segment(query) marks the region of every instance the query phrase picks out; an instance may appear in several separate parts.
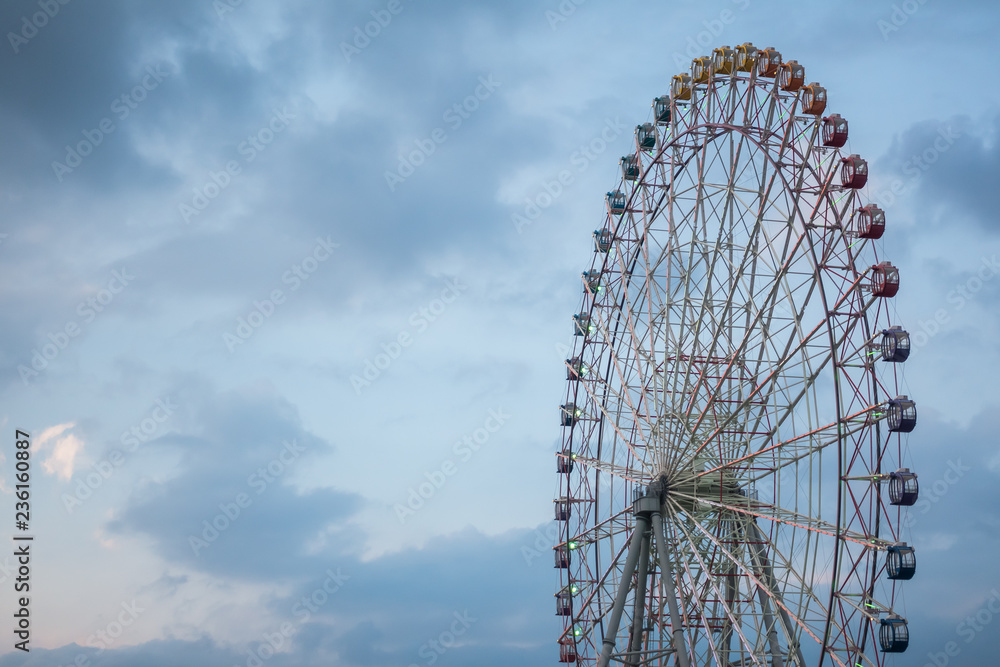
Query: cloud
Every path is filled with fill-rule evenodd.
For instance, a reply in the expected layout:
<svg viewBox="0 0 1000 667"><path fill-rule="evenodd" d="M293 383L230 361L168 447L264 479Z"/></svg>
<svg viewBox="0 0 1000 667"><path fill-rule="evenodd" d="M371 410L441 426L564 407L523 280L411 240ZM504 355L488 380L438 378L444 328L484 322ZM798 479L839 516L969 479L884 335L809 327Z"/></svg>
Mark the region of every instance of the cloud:
<svg viewBox="0 0 1000 667"><path fill-rule="evenodd" d="M296 409L267 383L203 398L188 430L163 436L143 446L151 456L170 454L179 462L166 480L144 479L107 527L110 533L121 535L140 533L153 537L160 555L179 565L220 575L259 580L293 575L308 563L354 551L359 535L348 521L361 502L356 496L324 487L301 493L295 487L296 476L333 453L333 446L303 429ZM306 555L306 543L322 535L329 546L322 554Z"/></svg>
<svg viewBox="0 0 1000 667"><path fill-rule="evenodd" d="M78 454L82 451L84 443L71 433L66 436L58 439L50 456L41 462L43 467L49 474L56 474L60 480L68 481L72 477L74 470L74 463Z"/></svg>
<svg viewBox="0 0 1000 667"><path fill-rule="evenodd" d="M85 443L72 433L62 435L66 430L76 427L73 422L45 428L38 436L33 445L33 451L37 453L43 453L50 449L50 454L41 461L41 465L48 474L55 474L59 480L68 481L72 477L77 456L82 452Z"/></svg>
<svg viewBox="0 0 1000 667"><path fill-rule="evenodd" d="M32 449L36 452L40 451L49 441L55 439L68 429L74 427L74 423L65 423L45 428L36 438Z"/></svg>
<svg viewBox="0 0 1000 667"><path fill-rule="evenodd" d="M918 209L930 213L925 220L936 225L949 227L968 222L989 233L1000 231L1000 225L990 193L1000 173L1000 114L994 114L976 122L968 116L956 116L943 121L926 121L918 123L896 136L881 162L899 174L899 179L912 194Z"/></svg>
<svg viewBox="0 0 1000 667"><path fill-rule="evenodd" d="M403 549L399 553L364 562L347 556L323 563L298 563L297 584L289 594L261 601L261 609L275 614L275 624L254 640L240 645L226 645L207 636L187 641L170 638L102 651L72 644L51 650L33 648L30 655L10 654L0 657L0 667L28 667L70 664L81 654L96 667L156 667L180 664L205 665L254 665L253 655L268 667L315 667L333 665L365 665L383 667L427 663L431 658L443 667L473 664L494 667L514 664L540 666L552 663L561 622L554 614L552 593L556 580L548 558L528 566L521 556L521 547L536 543L536 532L522 529L491 538L469 529L434 541L423 549ZM167 592L164 601L176 594L182 577L166 576L154 586ZM278 645L277 653L267 647Z"/></svg>

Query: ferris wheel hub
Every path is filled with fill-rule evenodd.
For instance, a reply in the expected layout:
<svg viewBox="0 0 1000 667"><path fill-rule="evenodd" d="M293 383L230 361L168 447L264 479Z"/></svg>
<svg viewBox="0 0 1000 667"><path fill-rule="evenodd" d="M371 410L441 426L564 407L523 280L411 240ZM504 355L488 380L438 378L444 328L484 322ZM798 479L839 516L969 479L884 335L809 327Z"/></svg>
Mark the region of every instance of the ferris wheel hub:
<svg viewBox="0 0 1000 667"><path fill-rule="evenodd" d="M743 504L747 498L756 495L743 488L739 481L727 474L705 476L687 470L687 474L670 476L664 472L644 488L637 489L633 497L633 513L637 516L648 517L654 513L664 515L673 513L668 507L668 497L685 512L704 511L704 507L699 507L698 499L707 498L724 501L728 500L734 504Z"/></svg>
<svg viewBox="0 0 1000 667"><path fill-rule="evenodd" d="M663 496L658 493L651 493L648 488L646 494L636 497L633 503L633 511L635 516L648 519L653 514L660 514L663 506Z"/></svg>

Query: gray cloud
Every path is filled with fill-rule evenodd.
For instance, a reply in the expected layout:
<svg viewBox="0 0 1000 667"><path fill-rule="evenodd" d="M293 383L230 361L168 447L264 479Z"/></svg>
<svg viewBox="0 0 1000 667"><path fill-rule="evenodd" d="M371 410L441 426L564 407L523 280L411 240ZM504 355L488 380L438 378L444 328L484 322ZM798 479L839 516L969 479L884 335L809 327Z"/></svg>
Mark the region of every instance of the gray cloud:
<svg viewBox="0 0 1000 667"><path fill-rule="evenodd" d="M320 555L306 557L303 553L305 541L325 531L333 535L331 555L350 554L359 535L344 523L360 503L357 497L324 488L300 495L291 484L297 468L306 468L310 462L330 455L333 450L327 443L303 430L294 407L264 386L255 390L209 397L200 404L191 434L168 434L145 445L146 451L168 450L180 455L177 473L164 482L141 481L118 517L107 525L112 534L144 533L154 538L162 555L179 564L220 575L264 579L294 574L310 563L320 562Z"/></svg>

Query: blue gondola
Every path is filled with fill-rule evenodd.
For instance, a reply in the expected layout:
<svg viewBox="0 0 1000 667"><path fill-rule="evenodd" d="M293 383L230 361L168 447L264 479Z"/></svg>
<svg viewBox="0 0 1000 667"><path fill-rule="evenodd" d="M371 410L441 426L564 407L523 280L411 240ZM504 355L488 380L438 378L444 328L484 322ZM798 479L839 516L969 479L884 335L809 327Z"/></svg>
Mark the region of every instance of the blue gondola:
<svg viewBox="0 0 1000 667"><path fill-rule="evenodd" d="M887 619L882 619L880 625L880 631L879 635L881 648L884 653L902 653L908 648L908 634L907 621L901 617L895 616Z"/></svg>
<svg viewBox="0 0 1000 667"><path fill-rule="evenodd" d="M625 180L632 181L637 180L639 173L639 168L638 157L635 153L627 156L623 156L620 161L623 177Z"/></svg>
<svg viewBox="0 0 1000 667"><path fill-rule="evenodd" d="M906 395L900 395L888 402L887 420L889 432L897 432L908 433L914 430L917 420L917 413L914 401L910 400Z"/></svg>
<svg viewBox="0 0 1000 667"><path fill-rule="evenodd" d="M909 580L913 578L916 570L916 566L914 549L903 543L888 547L887 551L886 566L887 577L892 580Z"/></svg>
<svg viewBox="0 0 1000 667"><path fill-rule="evenodd" d="M916 474L911 472L908 468L901 468L889 475L889 490L890 504L898 506L910 506L914 505L919 495L919 486Z"/></svg>
<svg viewBox="0 0 1000 667"><path fill-rule="evenodd" d="M591 320L590 316L584 313L581 313L573 316L574 322L574 336L586 336L594 332L595 328Z"/></svg>
<svg viewBox="0 0 1000 667"><path fill-rule="evenodd" d="M601 281L601 271L589 271L581 273L585 286L584 291L595 295L602 290Z"/></svg>
<svg viewBox="0 0 1000 667"><path fill-rule="evenodd" d="M606 200L609 210L612 215L620 215L625 212L626 202L626 198L625 194L617 190L606 194Z"/></svg>
<svg viewBox="0 0 1000 667"><path fill-rule="evenodd" d="M637 144L640 150L653 149L656 144L656 136L655 127L650 123L645 123L636 127L635 133Z"/></svg>
<svg viewBox="0 0 1000 667"><path fill-rule="evenodd" d="M600 230L595 230L593 235L595 242L595 248L597 252L608 252L611 246L612 236L610 229L605 228Z"/></svg>
<svg viewBox="0 0 1000 667"><path fill-rule="evenodd" d="M894 326L882 331L883 336L881 344L882 359L887 362L901 363L907 360L910 353L910 338L908 333L899 326Z"/></svg>
<svg viewBox="0 0 1000 667"><path fill-rule="evenodd" d="M654 107L654 117L657 123L666 124L670 123L671 119L671 112L669 96L654 97L653 109Z"/></svg>

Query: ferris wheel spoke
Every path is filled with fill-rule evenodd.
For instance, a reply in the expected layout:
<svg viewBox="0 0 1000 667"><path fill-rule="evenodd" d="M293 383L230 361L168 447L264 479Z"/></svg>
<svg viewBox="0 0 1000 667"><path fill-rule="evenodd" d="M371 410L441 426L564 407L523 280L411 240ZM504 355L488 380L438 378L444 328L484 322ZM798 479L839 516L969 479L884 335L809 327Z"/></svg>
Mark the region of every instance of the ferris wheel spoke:
<svg viewBox="0 0 1000 667"><path fill-rule="evenodd" d="M689 277L693 275L697 260L704 256L697 256L697 239L698 219L702 209L704 182L705 152L700 150L696 152L695 162L698 176L693 205L690 211L678 221L674 213L675 198L671 197L670 218L670 237L667 248L674 248L676 253L687 246L686 263L682 273L689 278L683 281L683 295L681 301L683 305L678 326L681 331L688 331L692 326L696 326L695 322L688 323L689 306L692 302L692 288L694 283ZM677 381L682 381L686 384L690 375L691 367L690 362L683 373L675 377L673 390L676 391ZM691 237L690 241L680 238L679 233L690 219ZM679 337L676 343L678 350L684 350L685 340ZM671 303L675 301L673 293L671 295ZM678 255L678 259L683 261L683 256ZM691 360L696 350L692 349Z"/></svg>
<svg viewBox="0 0 1000 667"><path fill-rule="evenodd" d="M769 445L732 463L745 467L753 466L759 458L770 456L780 457L772 466L756 477L749 478L749 483L754 483L765 477L775 474L784 468L822 450L831 445L836 445L845 438L866 431L874 421L885 420L885 413L876 413L885 405L881 403L865 407L837 422L825 425L814 430L778 443Z"/></svg>
<svg viewBox="0 0 1000 667"><path fill-rule="evenodd" d="M595 392L590 389L589 383L584 382L584 387L594 406L605 418L605 422L615 431L627 448L638 461L642 461L648 466L644 457L640 456L631 439L622 432L620 420L615 418L605 401ZM613 395L626 410L623 411L637 422L645 418L647 426L651 426L642 412L638 411L627 392L618 392L612 383L606 381L601 385L605 390ZM614 347L610 344L605 347L610 356L609 364L614 367L621 386L628 387L629 375L623 367L627 364L628 359L621 359ZM642 428L636 428L635 430L643 448L649 448L649 443ZM605 327L601 332L606 336L604 340L612 340L608 336L608 331ZM628 370L633 367L628 365Z"/></svg>
<svg viewBox="0 0 1000 667"><path fill-rule="evenodd" d="M576 533L569 538L583 545L597 542L601 539L628 532L629 528L626 519L628 515L628 509L617 512L609 517L598 522L593 525L588 526L586 530Z"/></svg>
<svg viewBox="0 0 1000 667"><path fill-rule="evenodd" d="M772 261L776 267L773 278L768 276L773 282L771 292L767 294L757 309L752 327L747 331L759 334L761 338L761 345L770 344L773 351L777 353L776 342L773 338L778 332L774 331L772 324L776 318L776 312L781 313L784 309L783 302L779 300L779 296L792 303L798 286L790 286L789 282L791 277L798 274L802 283L813 285L811 266L808 271L797 271L798 265L804 261L804 256L799 253L808 239L808 234L803 231L796 238L794 245L790 244L793 237L791 226L782 232L783 246L781 252L776 254L772 249ZM773 249L779 239L770 236L766 228L762 228L766 248ZM757 356L757 366L751 371L755 376L760 374L761 367L768 358L763 353ZM790 311L790 324L799 326L801 317L796 311ZM799 304L799 310L804 312L808 305L808 300L812 293L811 288L805 300ZM755 304L758 300L751 297L749 305Z"/></svg>
<svg viewBox="0 0 1000 667"><path fill-rule="evenodd" d="M698 416L697 423L701 424L710 412L716 411L720 402L724 405L730 405L736 401L737 406L728 411L729 415L713 426L709 434L689 457L698 456L705 449L715 444L717 438L729 428L736 419L742 416L748 421L754 419L742 432L752 435L757 433L763 419L771 414L769 407L772 403L770 397L780 392L786 394L798 382L790 382L783 385L779 385L787 365L797 357L789 355L787 346L781 361L775 364L775 370L757 386L745 396L737 395L735 398L721 393L727 381L738 380L732 376L736 366L731 360L724 368L701 412ZM825 365L825 359L815 371L811 372L803 381L803 385L795 399L788 398L785 414L777 418L777 428L802 397L806 395L816 377ZM818 327L801 341L796 351L803 350L810 344L812 337L822 332ZM751 408L755 400L761 406L756 411L757 417L753 419ZM723 452L722 460L736 458L735 452L730 452L727 458ZM788 346L794 339L794 335L789 341ZM742 374L744 369L738 368Z"/></svg>
<svg viewBox="0 0 1000 667"><path fill-rule="evenodd" d="M721 664L720 651L711 627L711 614L708 610L710 605L701 591L711 588L714 584L710 575L704 578L700 583L698 573L692 571L690 559L676 558L681 567L682 583L686 582L688 595L685 597L683 585L677 590L688 612L689 642L692 652L692 660L697 664L701 657L703 664ZM708 646L708 650L702 657L697 650L700 644L697 639L699 629ZM709 663L710 658L714 658L714 663Z"/></svg>
<svg viewBox="0 0 1000 667"><path fill-rule="evenodd" d="M761 594L758 598L759 611L755 611L745 600L739 605L746 611L740 615L732 607L725 610L732 629L736 631L741 640L741 649L750 649L748 656L756 664L763 665L765 661L764 653L769 650L773 651L775 647L770 641L769 630L773 629L773 621L768 622L769 612L765 612L762 602L777 595L773 588L767 588L760 574L722 543L714 533L692 514L688 513L685 518L702 534L702 539L707 539L720 555L728 559L732 566L743 571L742 575ZM683 534L685 541L692 544L699 543L698 536L685 528L683 520L677 520L671 523ZM703 559L704 550L693 549L692 553L703 563L703 571L711 572L709 565ZM747 617L756 636L752 641L743 629ZM674 513L686 511L681 506L673 502ZM725 599L716 584L714 589L720 600ZM748 601L753 599L752 593L747 591ZM741 658L741 664L745 664L746 658Z"/></svg>
<svg viewBox="0 0 1000 667"><path fill-rule="evenodd" d="M757 310L758 314L753 323L748 322L745 328L749 332L755 327L761 326L759 320L762 314L773 310L767 305L773 303L777 292L775 289L771 294L766 297L764 306ZM752 233L751 240L755 238L758 233L763 233L766 237L766 231L761 223L763 219L763 213L765 209L762 205L761 210ZM737 285L746 267L748 258L746 254L737 275L736 280ZM777 176L777 171L775 170L772 175L768 188L773 187L774 180ZM769 248L773 245L770 238L764 246ZM758 258L758 254L754 253L752 259L755 265ZM729 303L727 303L727 309L731 307L733 295L731 293ZM747 295L749 299L753 293L752 285ZM747 249L753 247L753 243L747 243ZM739 356L738 352L732 355L734 360ZM753 301L747 301L749 305Z"/></svg>
<svg viewBox="0 0 1000 667"><path fill-rule="evenodd" d="M738 356L744 352L751 339L751 333L760 323L768 309L761 308L740 344L733 352L733 357ZM705 445L692 441L688 441L684 448L677 453L672 462L676 463L685 457L690 458L689 453L693 447L699 452ZM765 305L773 303L782 284L780 278L774 281L765 298ZM800 234L793 248L797 249L805 239L805 234ZM690 429L690 434L701 424L697 422ZM684 417L689 420L691 416L690 409ZM785 271L788 267L787 261L781 271Z"/></svg>
<svg viewBox="0 0 1000 667"><path fill-rule="evenodd" d="M607 582L611 574L616 572L616 568L629 547L630 542L626 541L622 547L616 554L610 566L600 580L596 582L590 595L581 602L580 611L577 616L575 625L565 628L560 639L586 637L591 637L599 627L612 612L612 605L605 605L603 609L592 610L599 603L601 594L609 583L613 584L615 582Z"/></svg>
<svg viewBox="0 0 1000 667"><path fill-rule="evenodd" d="M648 468L654 472L660 468L660 450L655 444L655 423L651 420L650 415L658 415L660 408L656 351L652 341L653 332L647 328L641 335L637 333L632 317L633 307L630 307L627 312L629 330L634 342L633 350L636 357L635 367L637 380L628 387L636 394L636 407L642 409L639 414L642 428L644 428L643 439L651 458L647 459ZM648 310L649 298L641 300L637 307L641 307L641 302L645 300Z"/></svg>
<svg viewBox="0 0 1000 667"><path fill-rule="evenodd" d="M756 543L749 548L754 568L760 573L768 591L758 587L757 592L764 618L764 622L767 629L768 643L775 663L784 664L785 654L780 647L777 630L779 625L778 621L780 616L782 630L788 650L789 660L793 652L797 654L799 665L804 665L798 640L784 604L776 604L777 616L772 614L769 595L773 595L777 601L784 601L784 594L777 589L777 584L771 572L771 568L761 546Z"/></svg>
<svg viewBox="0 0 1000 667"><path fill-rule="evenodd" d="M840 356L839 363L841 367L860 369L869 369L873 361L872 357L880 353L875 342L882 338L882 332L877 332L856 345Z"/></svg>
<svg viewBox="0 0 1000 667"><path fill-rule="evenodd" d="M642 484L647 477L644 473L646 471L636 471L628 467L609 462L599 459L583 456L577 456L575 462L580 463L591 468L636 484Z"/></svg>
<svg viewBox="0 0 1000 667"><path fill-rule="evenodd" d="M821 600L791 561L755 522L749 520L746 525L754 535L754 540L757 544L759 557L765 565L766 578L772 589L777 590L777 584L774 578L772 566L767 563L766 553L773 554L781 567L795 582L787 580L783 598L787 598L791 582L798 587L792 593L798 595L800 599L796 608L800 610L797 615L797 621L808 623L806 618L812 605L816 610L816 622L818 626L822 626L828 613ZM780 613L784 616L784 620L790 636L792 635L792 624L788 613L788 607L780 607ZM795 636L794 640L800 665L804 665L799 638Z"/></svg>
<svg viewBox="0 0 1000 667"><path fill-rule="evenodd" d="M807 515L743 496L735 496L732 502L726 503L676 492L677 497L683 497L700 505L714 507L747 516L765 519L774 523L801 529L855 543L870 549L884 550L895 543L884 539L843 529L838 529L836 525Z"/></svg>
<svg viewBox="0 0 1000 667"><path fill-rule="evenodd" d="M722 634L735 631L741 641L741 646L753 646L742 629L742 625L739 618L731 606L724 603L720 607L725 616L728 624ZM703 628L712 648L712 653L717 665L727 664L728 660L719 656L727 652L716 647L709 628L707 619L703 619ZM711 569L705 561L702 550L695 548L690 551L690 557L696 561L702 572L710 573ZM691 571L688 562L680 558L675 550L675 559L684 562L684 569L690 589L694 591L697 587L696 578ZM686 543L693 545L697 543L692 534L685 530L679 521L670 522L671 529L682 533ZM714 577L710 575L706 577L706 585L711 587L718 600L728 600L728 594L724 595ZM764 665L754 653L749 656L757 665ZM677 544L681 543L677 536L673 536L672 543Z"/></svg>
<svg viewBox="0 0 1000 667"><path fill-rule="evenodd" d="M770 456L775 458L773 465L767 467L765 471L754 477L748 478L748 483L754 483L777 472L786 467L822 450L831 445L839 444L843 439L866 431L876 422L884 421L887 417L887 403L881 402L864 406L857 406L854 412L843 417L837 422L830 423L781 441L774 443L773 438L778 432L784 420L816 379L815 374L790 404L780 418L776 419L774 427L757 438L762 441L762 447L753 452L727 462L705 471L705 475L724 469L736 467L744 469L753 466L759 459Z"/></svg>
<svg viewBox="0 0 1000 667"><path fill-rule="evenodd" d="M577 615L577 620L588 622L588 628L584 629L588 633L601 622L611 611L610 605L594 612L594 606L600 606L600 596L606 586L616 586L615 578L618 574L618 568L623 556L627 556L627 551L630 545L630 540L625 540L621 546L610 554L609 562L600 578L593 581L580 581L591 587L589 594L582 601L579 606L580 611ZM618 534L632 534L632 528L626 523L625 518L630 514L630 510L624 510L577 536L578 543L582 546L595 543L601 538L606 539ZM603 530L607 526L615 526L619 528ZM568 633L573 628L567 628Z"/></svg>
<svg viewBox="0 0 1000 667"><path fill-rule="evenodd" d="M661 395L663 388L662 377L659 371L661 361L656 360L658 351L655 340L655 331L653 325L663 308L663 295L659 293L657 286L659 282L657 274L657 267L650 263L651 248L662 257L663 251L654 247L656 237L651 234L651 226L664 200L669 194L669 186L665 182L657 202L650 199L648 186L644 186L642 190L644 194L643 205L644 214L642 234L643 242L641 248L643 265L645 273L644 277L646 289L641 291L641 301L645 306L644 319L647 324L646 334L649 342L643 349L647 366L646 383L642 388L644 398L652 405L652 414L657 415L661 414L664 406ZM657 470L662 464L660 448L653 446L653 465Z"/></svg>
<svg viewBox="0 0 1000 667"><path fill-rule="evenodd" d="M676 204L684 197L671 196L668 210L669 238L665 247L668 251L671 247L675 252L687 248L687 263L683 273L690 276L695 268L697 241L697 230L699 223L699 215L703 212L705 180L701 177L705 169L705 151L698 150L694 157L695 164L699 178L691 178L693 194L691 210L678 219L674 212L677 208ZM685 305L691 301L690 288L692 284L690 280L685 280L684 285L685 294L682 301ZM692 229L690 239L680 237L680 233L688 226ZM684 314L686 318L687 310L685 306ZM683 319L680 324L682 329L684 324Z"/></svg>
<svg viewBox="0 0 1000 667"><path fill-rule="evenodd" d="M623 322L632 342L632 349L636 354L638 363L638 356L642 356L647 363L655 365L652 347L645 344L642 336L637 333L635 320L636 306L629 295L630 279L628 283L623 282L620 295L615 295L609 289L609 297L613 297L615 305L613 310L620 322ZM626 262L624 253L618 253L619 259L619 270L623 276L632 274L634 261ZM606 330L606 340L611 340Z"/></svg>
<svg viewBox="0 0 1000 667"><path fill-rule="evenodd" d="M647 471L652 471L652 466L639 456L636 446L632 444L631 440L622 430L623 418L617 418L613 411L609 409L606 401L590 388L590 382L583 382L584 388L591 400L591 404L598 410L604 419L604 423L608 424L631 452ZM619 399L619 404L627 407L623 412L636 418L641 417L635 411L628 398L615 391L609 383L601 385L610 393ZM649 447L643 436L642 430L637 428L638 437L644 442L638 446Z"/></svg>
<svg viewBox="0 0 1000 667"><path fill-rule="evenodd" d="M686 514L687 518L700 533L711 541L721 554L735 566L758 591L763 591L772 604L785 612L789 620L789 625L796 625L799 632L807 633L819 646L823 646L823 641L820 636L825 619L825 615L821 614L817 616L816 623L818 627L814 629L806 619L801 618L784 602L775 585L768 581L764 572L759 571L733 551L717 537L694 515ZM671 500L676 511L684 511L684 508L675 501ZM845 663L834 656L835 661L844 667L848 667ZM821 611L825 611L817 599L817 608ZM689 540L694 538L690 533L684 531ZM683 530L683 526L678 522L674 522ZM767 541L768 545L774 548L773 543ZM790 634L795 642L794 631ZM755 646L751 642L747 646ZM794 572L794 567L789 570ZM759 535L763 536L762 530Z"/></svg>
<svg viewBox="0 0 1000 667"><path fill-rule="evenodd" d="M621 358L613 344L616 339L611 334L607 324L598 323L612 356L618 379L623 387L630 387L631 371L634 371L637 377L655 378L655 360L652 344L647 348L642 338L636 331L632 313L636 310L628 294L628 286L624 286L619 297L609 291L609 297L613 297L616 304L615 309L619 322L623 321L633 344L628 348L634 356L632 362ZM642 422L645 428L638 431L646 449L651 451L655 459L649 463L652 468L658 467L658 452L656 447L650 448L645 434L652 431L653 426L648 417L650 413L655 414L656 404L655 398L656 390L654 385L651 398L648 386L639 386L637 392L643 401L649 400L652 404L648 410L640 411L629 396L622 393L616 393L617 398L627 404L636 418Z"/></svg>
<svg viewBox="0 0 1000 667"><path fill-rule="evenodd" d="M770 436L777 432L777 427L761 438L763 445L760 449L697 474L698 477L710 476L724 470L745 470L751 468L760 468L760 459L771 457L772 461L765 470L755 477L746 477L747 484L752 485L765 478L775 475L783 468L799 461L807 456L815 454L829 446L839 444L842 435L851 435L865 428L866 424L849 424L842 432L838 427L844 427L844 422L835 422L777 443L772 443Z"/></svg>
<svg viewBox="0 0 1000 667"><path fill-rule="evenodd" d="M788 345L781 355L781 361L777 362L769 376L757 387L771 386L771 392L760 392L756 389L744 400L744 405L760 393L766 395L775 393L777 382L790 362L798 358L816 339L826 332L822 321L799 340L794 349L790 348L793 338L789 340ZM775 435L780 427L802 399L806 397L814 382L833 357L827 348L821 356L795 397L787 403L783 411L775 414L774 427L763 435L769 440ZM729 422L740 413L735 410L728 420L720 425L692 455L696 456L703 449L710 444L719 431L729 426ZM749 432L755 433L767 411L761 411ZM839 347L847 335L847 331L834 341L834 346ZM833 307L838 308L848 298L844 294ZM852 284L851 288L856 289L860 283L861 277ZM869 406L863 411L870 412L877 406ZM765 451L773 451L777 448L771 446ZM869 307L873 301L869 301L864 309ZM764 403L769 404L769 399L765 398ZM796 317L796 321L800 321L801 317ZM796 442L800 437L791 440ZM796 458L787 462L795 462ZM755 456L763 452L757 452Z"/></svg>
<svg viewBox="0 0 1000 667"><path fill-rule="evenodd" d="M772 418L773 405L773 425L766 437L772 437L783 424L786 418L791 415L802 399L806 398L815 381L832 357L828 349L819 347L817 360L816 353L810 354L810 347L817 347L816 341L825 331L823 324L818 324L808 333L803 336L801 323L806 306L812 295L811 289L804 299L807 303L794 315L795 327L785 346L784 350L777 354L773 365L773 369L749 394L743 404L748 407L755 400L764 406L757 414L747 430L750 435L758 433L765 418ZM802 378L793 378L786 372L797 365L802 367ZM787 394L800 381L802 386L793 398ZM779 395L786 397L783 405L775 401Z"/></svg>

